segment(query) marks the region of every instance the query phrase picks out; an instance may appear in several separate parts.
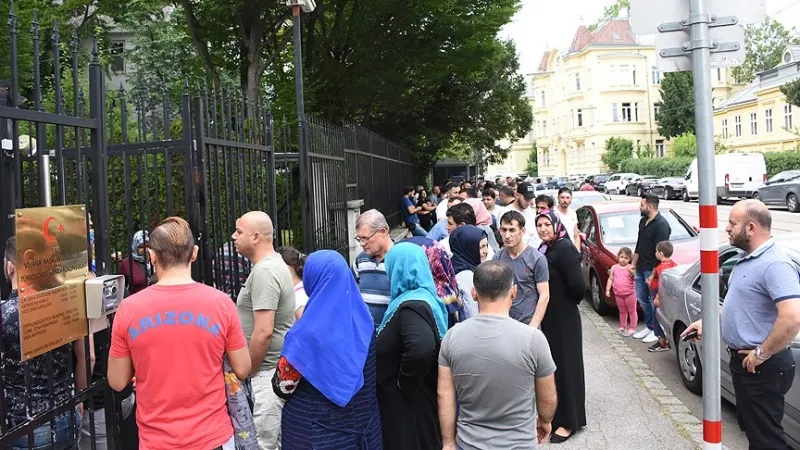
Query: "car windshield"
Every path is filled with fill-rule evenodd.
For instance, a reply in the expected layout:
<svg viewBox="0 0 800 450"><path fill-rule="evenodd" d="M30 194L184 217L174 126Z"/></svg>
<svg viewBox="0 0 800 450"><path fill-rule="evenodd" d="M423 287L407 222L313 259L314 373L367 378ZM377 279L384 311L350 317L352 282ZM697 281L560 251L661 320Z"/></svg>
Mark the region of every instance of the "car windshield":
<svg viewBox="0 0 800 450"><path fill-rule="evenodd" d="M607 201L610 200L608 196L599 192L584 191L586 192L579 192L573 193L573 199L569 209L576 210L584 205Z"/></svg>
<svg viewBox="0 0 800 450"><path fill-rule="evenodd" d="M771 182L775 182L779 180L786 180L784 181L792 180L796 178L800 177L800 171L791 170L793 171L788 171L782 172L772 177L769 181Z"/></svg>
<svg viewBox="0 0 800 450"><path fill-rule="evenodd" d="M625 212L602 214L600 217L600 229L603 242L608 245L619 245L628 244L635 245L638 237L638 232L639 222L641 218L639 211L625 211ZM666 219L671 229L670 241L674 241L688 239L694 236L693 231L681 222L671 210L661 211L662 216Z"/></svg>

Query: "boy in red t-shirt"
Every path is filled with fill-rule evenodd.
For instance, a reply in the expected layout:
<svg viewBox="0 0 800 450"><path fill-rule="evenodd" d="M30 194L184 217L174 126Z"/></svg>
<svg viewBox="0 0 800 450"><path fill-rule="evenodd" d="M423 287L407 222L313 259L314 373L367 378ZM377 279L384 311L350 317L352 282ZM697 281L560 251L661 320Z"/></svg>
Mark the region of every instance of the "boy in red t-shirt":
<svg viewBox="0 0 800 450"><path fill-rule="evenodd" d="M236 307L227 295L213 288L193 281L191 277L191 264L198 254L188 222L179 218L167 218L151 233L148 251L158 279L157 283L124 300L117 311L113 324L108 369L108 383L115 391L121 391L136 377L137 422L139 426L140 448L144 450L176 449L189 450L234 449L233 426L227 410L222 355L227 355L235 375L244 380L251 372L251 359Z"/></svg>
<svg viewBox="0 0 800 450"><path fill-rule="evenodd" d="M671 268L676 267L676 263L671 258L673 251L673 245L668 241L661 241L656 246L656 251L655 255L659 262L648 281L651 292L651 296L654 300L654 307L658 308L660 305L660 298L658 294L660 278L664 270ZM654 334L658 337L658 341L651 345L648 349L649 352L664 352L670 350L670 345L656 317L654 321Z"/></svg>

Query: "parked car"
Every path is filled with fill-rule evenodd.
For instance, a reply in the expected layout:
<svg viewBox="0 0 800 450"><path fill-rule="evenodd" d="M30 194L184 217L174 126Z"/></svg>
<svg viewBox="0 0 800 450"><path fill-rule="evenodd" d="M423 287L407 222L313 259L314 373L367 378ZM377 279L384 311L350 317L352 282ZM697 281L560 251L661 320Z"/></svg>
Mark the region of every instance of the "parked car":
<svg viewBox="0 0 800 450"><path fill-rule="evenodd" d="M668 178L663 178L652 184L650 188L650 192L665 200L676 199L680 199L682 196L682 191L684 187L684 179L679 177L666 177Z"/></svg>
<svg viewBox="0 0 800 450"><path fill-rule="evenodd" d="M610 268L617 263L617 254L622 247L635 248L641 216L638 202L626 201L616 201L587 205L577 210L577 216L580 229L587 237L582 246L581 253L583 275L589 288L593 308L601 315L609 313L616 305L616 300L613 294L608 298L604 295ZM671 228L670 240L675 247L673 258L679 264L693 262L699 258L699 243L698 232L669 207L659 209Z"/></svg>
<svg viewBox="0 0 800 450"><path fill-rule="evenodd" d="M715 155L715 182L718 204L721 199L732 198L746 198L752 196L754 187L767 180L767 170L764 155L760 153L744 153L734 152ZM699 191L698 161L696 157L690 165L685 175L685 185L681 196L685 202L698 198Z"/></svg>
<svg viewBox="0 0 800 450"><path fill-rule="evenodd" d="M607 193L611 194L616 193L621 195L624 191L628 183L633 179L639 176L638 174L630 173L616 173L609 177L605 184L605 189Z"/></svg>
<svg viewBox="0 0 800 450"><path fill-rule="evenodd" d="M702 363L703 341L694 341L684 342L678 337L691 323L702 318L702 306L700 286L700 261L664 271L660 283L661 307L656 310L656 317L676 350L677 359L683 384L693 393L702 395ZM786 406L783 421L784 430L793 448L800 448L800 379L800 370L795 376L794 384L785 397ZM728 287L728 280L735 263L740 259L742 252L725 243L719 249L720 285L720 306L722 306ZM800 271L800 233L788 233L775 236L775 240L794 261ZM721 358L721 390L723 398L735 403L735 396L729 366L729 352L722 350L720 354ZM796 364L800 366L800 337L796 337L791 344L792 351ZM723 349L727 344L721 342Z"/></svg>
<svg viewBox="0 0 800 450"><path fill-rule="evenodd" d="M660 177L650 176L643 176L639 178L632 180L626 187L625 193L630 196L633 195L640 196L645 193L650 192L652 185L658 181Z"/></svg>
<svg viewBox="0 0 800 450"><path fill-rule="evenodd" d="M601 192L605 192L605 185L611 174L595 174L589 182L596 190Z"/></svg>
<svg viewBox="0 0 800 450"><path fill-rule="evenodd" d="M768 205L785 206L792 213L800 212L800 179L800 170L789 170L774 175L755 191L753 198L757 199Z"/></svg>

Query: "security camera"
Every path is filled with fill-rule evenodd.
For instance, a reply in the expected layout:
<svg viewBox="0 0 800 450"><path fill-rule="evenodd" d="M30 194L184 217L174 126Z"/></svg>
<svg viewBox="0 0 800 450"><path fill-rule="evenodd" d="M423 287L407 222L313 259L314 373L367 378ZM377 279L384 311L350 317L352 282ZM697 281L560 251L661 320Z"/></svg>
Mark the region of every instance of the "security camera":
<svg viewBox="0 0 800 450"><path fill-rule="evenodd" d="M316 7L315 0L286 0L286 5L292 7L297 6L301 7L302 11L305 13L309 13L313 11Z"/></svg>

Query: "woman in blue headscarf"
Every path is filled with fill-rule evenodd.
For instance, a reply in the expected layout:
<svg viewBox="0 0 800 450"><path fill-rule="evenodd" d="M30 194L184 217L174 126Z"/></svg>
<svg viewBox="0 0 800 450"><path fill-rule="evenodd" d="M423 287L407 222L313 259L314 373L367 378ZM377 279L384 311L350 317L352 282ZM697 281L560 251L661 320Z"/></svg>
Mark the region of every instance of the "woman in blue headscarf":
<svg viewBox="0 0 800 450"><path fill-rule="evenodd" d="M383 449L388 450L417 450L440 449L442 445L439 426L437 392L438 371L437 362L439 348L448 326L447 308L437 293L430 265L425 252L421 247L412 243L403 242L393 246L386 256L385 265L391 284L391 300L378 330L377 347L377 387L383 434Z"/></svg>
<svg viewBox="0 0 800 450"><path fill-rule="evenodd" d="M277 395L287 400L282 413L281 439L283 450L328 449L332 450L349 449L381 450L381 423L376 395L376 349L373 320L347 264L339 253L327 249L309 254L304 267L304 286L309 298L302 316L287 333L273 380L273 389Z"/></svg>

